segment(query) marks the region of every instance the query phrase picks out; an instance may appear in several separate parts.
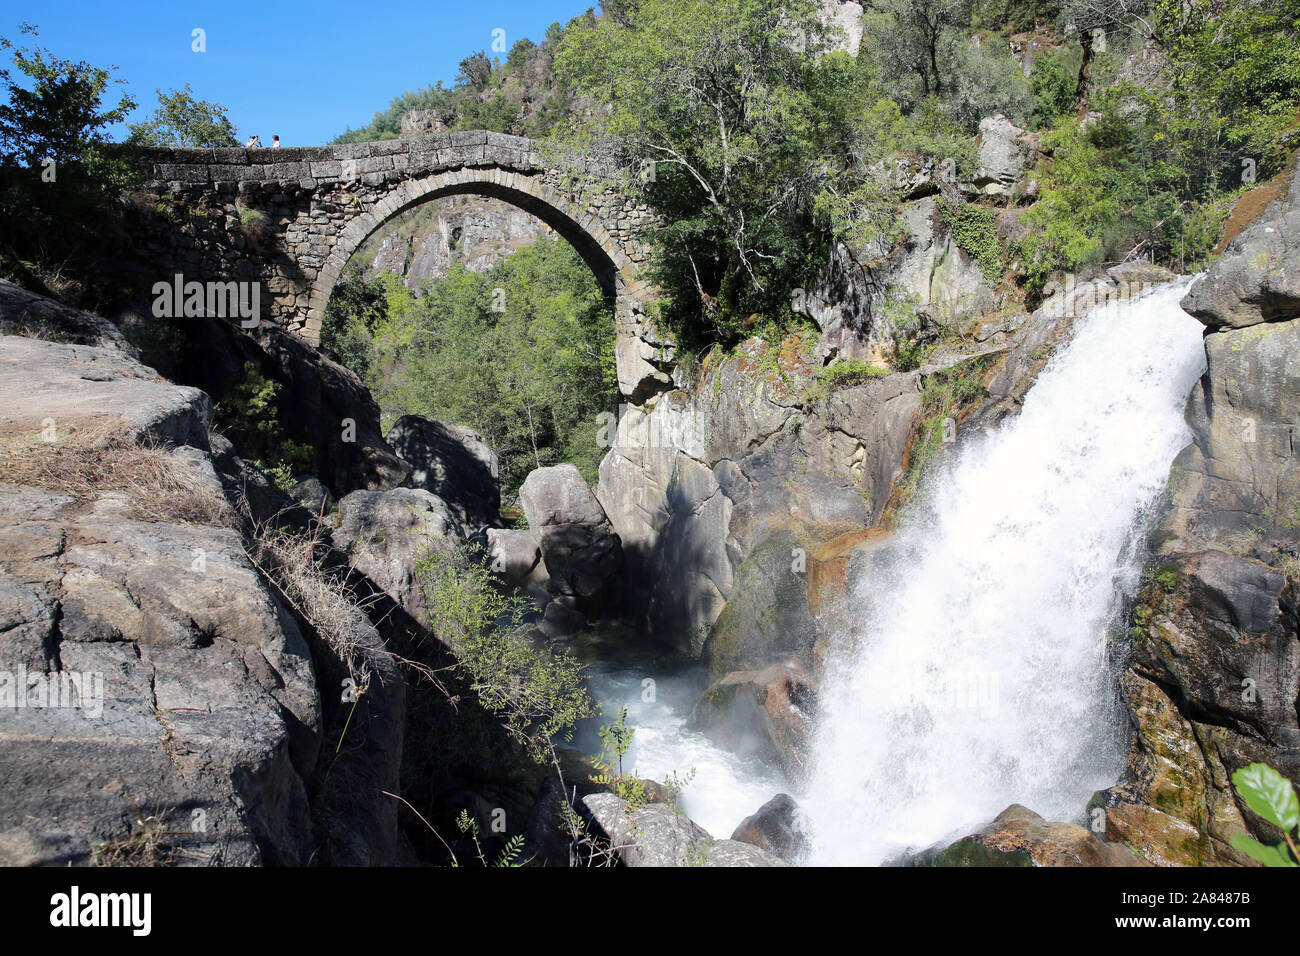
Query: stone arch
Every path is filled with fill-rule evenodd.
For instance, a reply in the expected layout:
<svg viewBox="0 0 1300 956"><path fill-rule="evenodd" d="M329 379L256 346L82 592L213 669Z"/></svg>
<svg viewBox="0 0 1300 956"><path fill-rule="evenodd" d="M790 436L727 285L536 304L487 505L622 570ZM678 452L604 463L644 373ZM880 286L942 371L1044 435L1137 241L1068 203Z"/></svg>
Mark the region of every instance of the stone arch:
<svg viewBox="0 0 1300 956"><path fill-rule="evenodd" d="M389 221L418 206L452 195L478 195L502 200L537 217L571 244L591 269L614 309L631 291L626 275L633 263L596 216L575 213L570 204L545 183L543 177L497 168L464 168L409 180L398 186L369 211L355 217L344 227L323 265L311 293L309 311L302 335L318 344L325 307L347 261L366 240Z"/></svg>
<svg viewBox="0 0 1300 956"><path fill-rule="evenodd" d="M376 142L276 149L214 148L158 148L132 152L159 207L173 214L140 224L140 280L151 284L159 274L185 273L199 279L260 281L269 295L261 317L317 346L325 308L348 259L375 230L405 210L445 195L474 194L498 198L538 217L574 246L593 271L613 305L616 334L615 358L620 390L634 404L643 404L674 385L676 352L671 336L656 329L647 308L659 295L641 274L648 256L639 234L654 218L626 189L625 178L601 150L550 166L527 138L473 130ZM250 235L243 217L251 212L264 224Z"/></svg>

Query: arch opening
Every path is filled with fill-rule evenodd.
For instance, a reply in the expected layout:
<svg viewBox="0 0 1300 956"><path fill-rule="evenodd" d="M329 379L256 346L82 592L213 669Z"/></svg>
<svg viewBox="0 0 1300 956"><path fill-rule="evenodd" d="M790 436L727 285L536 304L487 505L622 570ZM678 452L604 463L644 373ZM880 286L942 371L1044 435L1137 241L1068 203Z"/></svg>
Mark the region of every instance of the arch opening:
<svg viewBox="0 0 1300 956"><path fill-rule="evenodd" d="M617 291L622 280L599 240L568 215L520 190L462 183L436 185L391 205L382 220L373 215L335 243L339 274L330 278L319 344L360 376L380 405L385 432L408 417L473 430L497 456L506 503L528 472L545 465L572 464L592 483L607 449L600 441L601 414L616 410L620 397L616 383ZM459 226L467 226L464 248L454 250L449 236ZM485 202L448 203L468 195Z"/></svg>
<svg viewBox="0 0 1300 956"><path fill-rule="evenodd" d="M326 305L349 260L374 234L413 209L449 196L474 195L499 200L522 210L549 226L577 252L594 275L610 306L614 308L625 285L618 260L627 261L606 229L592 216L584 216L582 221L568 210L568 204L546 187L539 176L528 177L484 169L482 177L466 178L463 172L438 174L411 181L398 188L371 211L352 220L342 232L321 269L311 297L311 304L304 332L311 341L318 342Z"/></svg>

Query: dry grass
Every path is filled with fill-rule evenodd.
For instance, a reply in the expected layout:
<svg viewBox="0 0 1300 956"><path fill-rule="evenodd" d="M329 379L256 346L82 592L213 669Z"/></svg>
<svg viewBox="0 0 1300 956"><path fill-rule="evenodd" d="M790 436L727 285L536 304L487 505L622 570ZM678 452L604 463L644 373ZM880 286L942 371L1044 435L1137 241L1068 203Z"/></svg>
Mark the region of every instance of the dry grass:
<svg viewBox="0 0 1300 956"><path fill-rule="evenodd" d="M438 678L438 669L391 652L376 640L372 611L383 595L361 595L351 579L352 572L331 561L332 549L324 523L316 522L308 533L283 527L273 518L269 521L254 521L245 501L243 510L250 529L246 548L249 558L285 599L316 631L345 665L357 688L364 688L369 678L364 659L367 654L382 654L427 678L446 696L451 696Z"/></svg>
<svg viewBox="0 0 1300 956"><path fill-rule="evenodd" d="M1274 566L1293 581L1300 581L1300 558L1281 551L1275 551L1275 557Z"/></svg>
<svg viewBox="0 0 1300 956"><path fill-rule="evenodd" d="M305 618L347 666L350 675L359 687L363 686L364 674L360 665L361 657L373 642L373 627L361 602L344 575L328 565L329 549L323 526L318 524L309 534L280 527L274 520L262 522L251 519L251 512L246 506L242 509L252 528L247 540L248 557L276 587L293 607Z"/></svg>
<svg viewBox="0 0 1300 956"><path fill-rule="evenodd" d="M234 513L221 493L201 480L184 462L177 459L162 444L135 442L122 420L108 416L59 423L54 441L46 441L41 430L28 428L0 433L0 482L38 487L84 501L94 500L107 491L125 494L131 515L139 520L233 527Z"/></svg>
<svg viewBox="0 0 1300 956"><path fill-rule="evenodd" d="M178 848L172 843L191 837L186 831L168 829L165 819L175 813L175 807L165 809L161 803L156 803L151 813L146 815L134 798L127 793L134 812L129 834L100 843L92 849L90 865L100 867L154 867L177 865L193 855Z"/></svg>
<svg viewBox="0 0 1300 956"><path fill-rule="evenodd" d="M177 854L166 842L168 836L173 835L159 816L152 815L135 820L130 835L100 844L92 850L91 865L99 867L153 867L173 865L177 861Z"/></svg>

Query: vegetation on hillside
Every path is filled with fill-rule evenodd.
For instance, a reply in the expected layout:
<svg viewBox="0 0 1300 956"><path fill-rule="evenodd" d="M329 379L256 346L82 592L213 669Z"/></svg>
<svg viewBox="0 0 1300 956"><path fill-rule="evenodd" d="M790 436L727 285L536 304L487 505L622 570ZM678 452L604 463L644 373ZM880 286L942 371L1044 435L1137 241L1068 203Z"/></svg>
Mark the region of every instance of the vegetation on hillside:
<svg viewBox="0 0 1300 956"><path fill-rule="evenodd" d="M1041 200L1021 219L1027 233L1018 243L1024 282L1032 290L1040 287L1052 273L1077 271L1093 263L1143 257L1180 269L1199 268L1216 244L1231 201L1242 190L1277 173L1298 141L1297 109L1300 105L1300 63L1294 39L1300 26L1300 0L1252 3L1205 0L1157 0L1116 2L1104 4L1093 29L1115 39L1093 55L1092 88L1069 103L1058 84L1044 83L1036 115L1047 127L1043 143L1051 158L1043 167L1045 186ZM1116 54L1143 52L1153 73L1140 81L1122 71Z"/></svg>
<svg viewBox="0 0 1300 956"><path fill-rule="evenodd" d="M505 59L488 56L485 51L477 51L461 61L451 88L439 83L399 94L386 109L375 113L370 123L359 129L349 129L334 140L337 144L398 138L403 114L416 110L426 111L442 130L481 129L532 137L546 137L558 121L574 108L573 97L551 68L554 54L568 27L556 22L550 26L540 44L524 37L512 45ZM595 19L590 11L570 21L570 25Z"/></svg>
<svg viewBox="0 0 1300 956"><path fill-rule="evenodd" d="M1138 256L1183 269L1200 264L1216 243L1229 202L1241 187L1277 171L1295 142L1300 70L1293 39L1300 16L1300 0L1264 4L1170 0L880 0L870 5L857 58L831 52L813 2L639 0L606 6L601 16L570 27L555 58L561 80L604 107L573 116L565 136L615 135L656 171L643 185L645 197L666 222L651 238L669 326L688 337L733 339L763 320L790 321L789 292L807 283L830 240L890 241L908 164L934 163L950 184L972 169L971 137L981 117L1000 112L1040 132L1047 155L1039 171L1044 197L1023 217L1021 234L1008 250L993 229L994 209L948 209L945 217L977 251L989 278L1000 279L1005 262L1032 297L1051 274ZM1028 78L1010 52L1011 37L1035 38L1042 49Z"/></svg>

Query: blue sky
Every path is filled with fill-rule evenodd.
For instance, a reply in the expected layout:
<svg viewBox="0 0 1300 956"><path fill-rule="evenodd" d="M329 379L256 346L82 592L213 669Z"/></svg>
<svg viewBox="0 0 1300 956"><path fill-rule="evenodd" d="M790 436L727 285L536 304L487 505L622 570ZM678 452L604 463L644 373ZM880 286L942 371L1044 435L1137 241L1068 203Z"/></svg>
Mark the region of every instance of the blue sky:
<svg viewBox="0 0 1300 956"><path fill-rule="evenodd" d="M6 3L0 34L19 41L18 25L25 20L39 27L39 43L60 57L119 67L117 73L140 104L131 119L137 122L157 106L155 89L183 88L188 81L196 97L225 105L242 141L255 132L267 146L276 133L284 145L322 145L349 127L362 127L397 94L442 80L450 85L461 59L479 49L492 54L493 30L504 29L506 49L525 36L539 43L551 22L565 22L596 4L590 0L488 0L407 2L400 0L287 3L228 0L219 3L47 1L39 4ZM206 53L192 52L192 30L206 31Z"/></svg>

